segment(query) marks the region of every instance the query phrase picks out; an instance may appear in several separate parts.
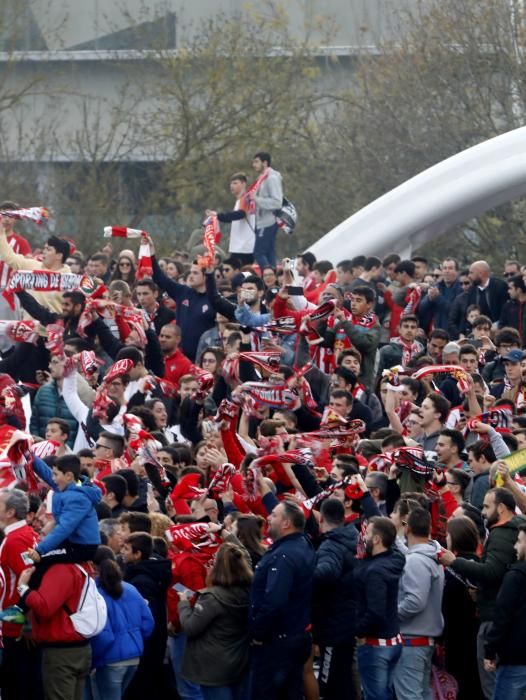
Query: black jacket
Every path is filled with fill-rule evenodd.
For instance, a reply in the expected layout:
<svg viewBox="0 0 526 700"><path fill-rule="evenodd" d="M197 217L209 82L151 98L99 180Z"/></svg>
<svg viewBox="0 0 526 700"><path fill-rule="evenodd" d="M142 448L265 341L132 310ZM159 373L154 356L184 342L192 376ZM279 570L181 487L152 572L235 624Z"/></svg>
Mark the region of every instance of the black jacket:
<svg viewBox="0 0 526 700"><path fill-rule="evenodd" d="M355 610L354 581L355 557L358 539L358 533L353 524L333 529L325 534L316 554L316 565L314 573L313 620L313 635L316 643L326 646L353 641L355 634Z"/></svg>
<svg viewBox="0 0 526 700"><path fill-rule="evenodd" d="M498 321L501 315L502 309L505 303L509 300L507 283L500 279L491 277L487 288L486 295L489 295L488 303L489 307L489 316L493 322ZM467 307L474 304L480 307L481 303L481 293L477 285L472 285L467 292ZM481 310L484 313L483 307Z"/></svg>
<svg viewBox="0 0 526 700"><path fill-rule="evenodd" d="M485 658L492 659L499 657L499 664L506 665L526 665L526 598L524 594L526 587L526 561L519 561L512 565L506 574L496 600L494 620L487 634L485 648Z"/></svg>
<svg viewBox="0 0 526 700"><path fill-rule="evenodd" d="M163 326L175 321L176 317L175 312L160 303L158 308L154 316L153 322L156 333L158 336Z"/></svg>
<svg viewBox="0 0 526 700"><path fill-rule="evenodd" d="M451 568L462 576L470 580L478 587L477 594L477 604L481 622L494 621L496 598L508 566L514 562L516 557L514 545L518 535L518 527L526 522L522 516L513 516L507 523L491 527L488 537L484 545L484 549L481 561L479 562L458 558L452 563Z"/></svg>
<svg viewBox="0 0 526 700"><path fill-rule="evenodd" d="M355 581L355 590L357 607L356 612L356 637L391 638L400 633L400 627L398 613L398 593L399 581L403 571L405 560L404 555L394 546L389 550L373 557L368 557L357 562Z"/></svg>
<svg viewBox="0 0 526 700"><path fill-rule="evenodd" d="M301 533L297 532L279 539L269 548L255 569L252 587L249 617L249 628L253 639L269 643L282 635L289 637L299 636L307 630L311 621L311 615L313 576L315 561L315 553L306 537Z"/></svg>
<svg viewBox="0 0 526 700"><path fill-rule="evenodd" d="M171 581L171 565L169 559L152 558L133 564L128 564L125 571L124 580L136 587L139 592L147 601L155 622L155 634L162 630L165 634L167 626L166 594Z"/></svg>
<svg viewBox="0 0 526 700"><path fill-rule="evenodd" d="M451 338L455 339L459 337L461 333L466 335L470 332L471 327L466 318L466 312L468 305L468 292L464 292L459 294L452 303L449 312L449 317L447 330L449 333Z"/></svg>

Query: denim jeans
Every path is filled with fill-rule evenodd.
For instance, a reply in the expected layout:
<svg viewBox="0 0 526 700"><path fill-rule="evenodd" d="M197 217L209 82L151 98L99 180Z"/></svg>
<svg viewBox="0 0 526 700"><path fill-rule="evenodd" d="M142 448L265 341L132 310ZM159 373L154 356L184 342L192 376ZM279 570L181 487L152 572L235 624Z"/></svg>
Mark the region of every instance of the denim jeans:
<svg viewBox="0 0 526 700"><path fill-rule="evenodd" d="M254 257L256 262L260 267L262 269L266 266L276 267L276 263L275 242L278 228L277 223L268 227L256 229L256 236L254 252Z"/></svg>
<svg viewBox="0 0 526 700"><path fill-rule="evenodd" d="M105 666L98 669L95 674L90 677L89 684L92 700L121 700L125 691L133 677L138 667L138 658L136 663L132 665L118 663Z"/></svg>
<svg viewBox="0 0 526 700"><path fill-rule="evenodd" d="M186 636L183 634L178 634L172 637L168 637L168 644L171 661L176 681L177 691L182 700L203 700L203 696L200 686L184 679L181 674L182 663L186 641Z"/></svg>
<svg viewBox="0 0 526 700"><path fill-rule="evenodd" d="M361 645L357 650L358 669L361 677L364 700L392 700L393 696L392 680L394 671L401 654L402 649L401 645L389 647L381 647L377 646Z"/></svg>
<svg viewBox="0 0 526 700"><path fill-rule="evenodd" d="M484 663L486 636L493 622L481 622L477 638L477 658L479 669L480 682L485 699L490 700L494 697L494 693L496 678L495 672L487 671L484 668Z"/></svg>
<svg viewBox="0 0 526 700"><path fill-rule="evenodd" d="M251 681L250 700L273 700L277 698L287 698L287 700L303 700L303 668L311 653L312 641L310 634L306 633L283 639L276 639L271 642L267 642L262 645L255 645L252 649Z"/></svg>
<svg viewBox="0 0 526 700"><path fill-rule="evenodd" d="M432 692L430 686L430 681L432 665L432 659L434 647L430 646L413 647L403 646L401 655L394 672L393 679L397 700L432 700Z"/></svg>
<svg viewBox="0 0 526 700"><path fill-rule="evenodd" d="M227 686L212 687L210 686L201 686L201 688L204 700L249 700L250 696L250 682L249 673L247 673L234 684Z"/></svg>
<svg viewBox="0 0 526 700"><path fill-rule="evenodd" d="M496 677L496 682L493 696L493 700L523 700L526 696L526 665L502 665L497 668Z"/></svg>

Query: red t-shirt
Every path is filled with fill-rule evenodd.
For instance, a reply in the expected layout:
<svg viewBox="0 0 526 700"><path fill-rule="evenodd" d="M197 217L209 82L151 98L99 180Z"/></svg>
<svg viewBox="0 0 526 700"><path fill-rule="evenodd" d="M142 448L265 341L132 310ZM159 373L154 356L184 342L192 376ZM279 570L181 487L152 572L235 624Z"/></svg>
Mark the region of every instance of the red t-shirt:
<svg viewBox="0 0 526 700"><path fill-rule="evenodd" d="M25 238L18 234L13 232L7 236L7 240L13 249L14 252L20 254L29 256L32 254L32 250L30 244Z"/></svg>

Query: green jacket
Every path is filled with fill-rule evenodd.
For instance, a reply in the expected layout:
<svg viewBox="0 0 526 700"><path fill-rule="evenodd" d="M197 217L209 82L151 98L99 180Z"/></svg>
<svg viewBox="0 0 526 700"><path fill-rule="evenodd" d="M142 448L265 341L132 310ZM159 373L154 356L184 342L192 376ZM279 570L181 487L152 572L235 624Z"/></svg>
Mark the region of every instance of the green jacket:
<svg viewBox="0 0 526 700"><path fill-rule="evenodd" d="M493 621L493 617L496 599L505 574L510 564L514 563L516 556L514 547L518 534L518 526L526 522L525 518L521 516L515 516L505 524L493 526L486 541L480 562L461 558L457 558L453 563L451 568L477 586L477 604L481 622Z"/></svg>
<svg viewBox="0 0 526 700"><path fill-rule="evenodd" d="M353 324L350 320L335 324L334 328L327 328L325 332L326 343L333 347L336 334L340 328L349 339L352 344L362 355L360 382L367 388L374 390L374 371L376 356L380 338L380 325L377 321L373 327L369 328Z"/></svg>
<svg viewBox="0 0 526 700"><path fill-rule="evenodd" d="M185 679L204 686L222 686L234 683L248 670L250 662L250 653L248 629L249 588L213 586L200 591L194 607L187 601L181 601L178 608L182 631L187 637L182 667L182 674Z"/></svg>

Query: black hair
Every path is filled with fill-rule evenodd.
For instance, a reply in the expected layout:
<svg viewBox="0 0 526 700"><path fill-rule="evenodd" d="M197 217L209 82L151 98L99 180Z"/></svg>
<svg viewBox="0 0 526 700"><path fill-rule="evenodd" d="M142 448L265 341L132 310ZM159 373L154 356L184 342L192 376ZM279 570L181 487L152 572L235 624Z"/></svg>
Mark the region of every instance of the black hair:
<svg viewBox="0 0 526 700"><path fill-rule="evenodd" d="M115 473L101 478L107 493L113 493L119 505L121 504L127 492L127 483L125 478Z"/></svg>
<svg viewBox="0 0 526 700"><path fill-rule="evenodd" d="M64 264L66 260L70 255L71 246L67 240L60 238L56 236L50 236L47 241L47 245L54 248L57 253L62 255L62 263Z"/></svg>
<svg viewBox="0 0 526 700"><path fill-rule="evenodd" d="M491 489L488 493L494 493L495 505L503 504L510 512L515 513L516 506L516 502L515 498L512 493L508 490L502 487L498 487Z"/></svg>
<svg viewBox="0 0 526 700"><path fill-rule="evenodd" d="M465 447L465 441L463 436L461 432L457 430L453 429L446 428L440 431L440 435L451 438L451 443L456 445L459 455L462 453Z"/></svg>
<svg viewBox="0 0 526 700"><path fill-rule="evenodd" d="M323 501L320 508L320 512L326 522L330 525L334 527L342 526L345 521L345 510L342 502L335 498L328 498Z"/></svg>
<svg viewBox="0 0 526 700"><path fill-rule="evenodd" d="M271 164L271 157L270 153L262 151L256 153L253 157L254 159L258 158L262 161L267 163L269 167Z"/></svg>
<svg viewBox="0 0 526 700"><path fill-rule="evenodd" d="M377 534L380 538L384 547L388 549L393 545L396 539L397 533L395 526L388 517L375 516L369 519L369 524L372 524L372 530L373 536Z"/></svg>
<svg viewBox="0 0 526 700"><path fill-rule="evenodd" d="M153 549L153 540L150 534L143 532L136 532L129 535L126 540L126 543L130 545L133 552L141 552L141 560L146 560L151 557Z"/></svg>
<svg viewBox="0 0 526 700"><path fill-rule="evenodd" d="M72 473L76 481L80 475L81 467L80 460L77 455L64 455L64 456L56 458L54 465L53 465L56 469L65 474Z"/></svg>
<svg viewBox="0 0 526 700"><path fill-rule="evenodd" d="M415 273L415 263L410 260L402 260L395 266L395 273L406 273L409 277L413 278Z"/></svg>
<svg viewBox="0 0 526 700"><path fill-rule="evenodd" d="M360 285L352 289L352 295L360 296L364 298L368 303L374 302L376 298L376 294L374 290L370 287L366 285Z"/></svg>
<svg viewBox="0 0 526 700"><path fill-rule="evenodd" d="M139 478L133 469L129 468L119 469L117 473L125 479L127 483L127 494L133 497L137 497L139 492Z"/></svg>
<svg viewBox="0 0 526 700"><path fill-rule="evenodd" d="M100 585L105 592L114 599L120 598L123 592L123 584L122 586L123 576L121 570L115 559L115 555L109 546L102 545L98 547L93 560L95 565L98 569Z"/></svg>
<svg viewBox="0 0 526 700"><path fill-rule="evenodd" d="M407 524L408 530L414 535L418 537L429 537L431 528L431 516L428 510L421 507L417 507L409 511L407 519Z"/></svg>

